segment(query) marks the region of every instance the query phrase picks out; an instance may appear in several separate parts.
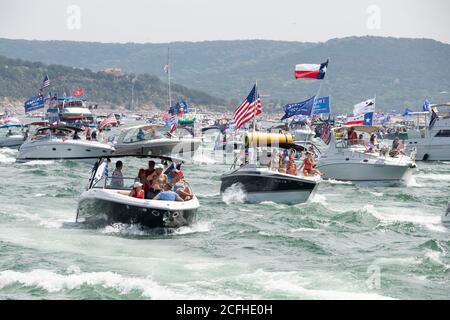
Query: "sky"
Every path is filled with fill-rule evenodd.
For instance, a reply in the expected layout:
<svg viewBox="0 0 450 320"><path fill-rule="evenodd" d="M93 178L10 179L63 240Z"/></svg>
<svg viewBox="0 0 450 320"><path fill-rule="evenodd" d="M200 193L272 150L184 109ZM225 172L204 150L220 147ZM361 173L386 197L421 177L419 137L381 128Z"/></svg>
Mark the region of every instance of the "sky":
<svg viewBox="0 0 450 320"><path fill-rule="evenodd" d="M322 42L332 38L367 35L418 38L429 38L450 44L450 0L442 0L267 0L104 0L0 0L0 37L14 39L62 40L108 42L162 43L180 41L228 40L245 39L262 39L313 42Z"/></svg>

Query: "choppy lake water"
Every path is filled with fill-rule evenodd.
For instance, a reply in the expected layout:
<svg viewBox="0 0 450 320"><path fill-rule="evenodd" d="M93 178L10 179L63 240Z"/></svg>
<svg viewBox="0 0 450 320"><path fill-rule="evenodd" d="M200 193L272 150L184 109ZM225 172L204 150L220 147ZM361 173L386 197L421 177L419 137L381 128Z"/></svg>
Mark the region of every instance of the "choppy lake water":
<svg viewBox="0 0 450 320"><path fill-rule="evenodd" d="M419 163L408 186L384 186L362 185L335 181L323 182L309 203L292 206L271 203L245 204L240 192L219 193L220 175L230 167L204 157L194 164L185 166L187 177L198 196L201 205L195 224L164 234L144 229L138 225L113 225L98 229L84 229L75 223L77 200L86 185L91 169L89 165L74 162L38 161L22 164L15 163L16 151L0 148L0 299L241 299L371 299L450 298L450 229L441 223L441 216L450 200L450 163ZM140 165L136 162L124 169L134 173Z"/></svg>

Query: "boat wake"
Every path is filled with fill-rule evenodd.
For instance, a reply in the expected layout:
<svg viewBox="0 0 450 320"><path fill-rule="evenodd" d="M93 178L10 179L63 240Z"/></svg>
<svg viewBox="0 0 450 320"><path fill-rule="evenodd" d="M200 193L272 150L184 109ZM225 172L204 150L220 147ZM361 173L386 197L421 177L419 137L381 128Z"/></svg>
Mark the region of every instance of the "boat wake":
<svg viewBox="0 0 450 320"><path fill-rule="evenodd" d="M244 203L247 197L245 190L244 190L242 185L238 183L236 183L226 189L222 196L222 200L227 204L240 203Z"/></svg>

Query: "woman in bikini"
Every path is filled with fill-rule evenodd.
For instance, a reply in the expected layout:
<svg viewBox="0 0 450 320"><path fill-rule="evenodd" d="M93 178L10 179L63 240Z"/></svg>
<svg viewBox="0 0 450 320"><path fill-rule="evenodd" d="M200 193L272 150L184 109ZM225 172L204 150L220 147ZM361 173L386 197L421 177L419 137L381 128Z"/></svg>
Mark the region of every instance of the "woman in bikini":
<svg viewBox="0 0 450 320"><path fill-rule="evenodd" d="M316 164L313 158L313 156L311 152L309 151L306 152L306 157L303 162L302 167L303 167L303 171L304 176L315 175L324 175L319 170L314 168L314 167Z"/></svg>

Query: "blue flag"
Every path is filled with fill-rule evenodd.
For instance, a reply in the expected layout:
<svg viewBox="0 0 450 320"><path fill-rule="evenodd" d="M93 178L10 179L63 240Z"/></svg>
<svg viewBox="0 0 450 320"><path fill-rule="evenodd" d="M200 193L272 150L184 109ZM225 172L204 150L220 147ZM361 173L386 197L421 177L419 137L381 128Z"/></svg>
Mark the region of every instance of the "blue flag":
<svg viewBox="0 0 450 320"><path fill-rule="evenodd" d="M309 99L298 103L293 103L285 105L284 109L285 113L285 115L280 119L283 120L289 118L296 115L311 115L313 105L315 96L314 96Z"/></svg>
<svg viewBox="0 0 450 320"><path fill-rule="evenodd" d="M42 108L44 108L44 96L41 95L28 100L24 103L25 112L28 112L36 110Z"/></svg>
<svg viewBox="0 0 450 320"><path fill-rule="evenodd" d="M429 109L430 103L427 98L426 98L423 104L422 108L424 112L426 112L430 111L430 107Z"/></svg>
<svg viewBox="0 0 450 320"><path fill-rule="evenodd" d="M185 114L187 114L189 113L189 109L188 105L186 101L179 101L173 106L169 109L169 113L173 114L173 115L177 114L181 112Z"/></svg>
<svg viewBox="0 0 450 320"><path fill-rule="evenodd" d="M402 115L403 116L410 116L413 111L414 113L414 111L408 108L407 107Z"/></svg>
<svg viewBox="0 0 450 320"><path fill-rule="evenodd" d="M322 97L316 98L312 114L325 114L330 113L329 96L324 96L326 97Z"/></svg>
<svg viewBox="0 0 450 320"><path fill-rule="evenodd" d="M364 114L364 123L362 123L366 126L372 126L373 122L373 117L374 113L373 112L369 112Z"/></svg>

